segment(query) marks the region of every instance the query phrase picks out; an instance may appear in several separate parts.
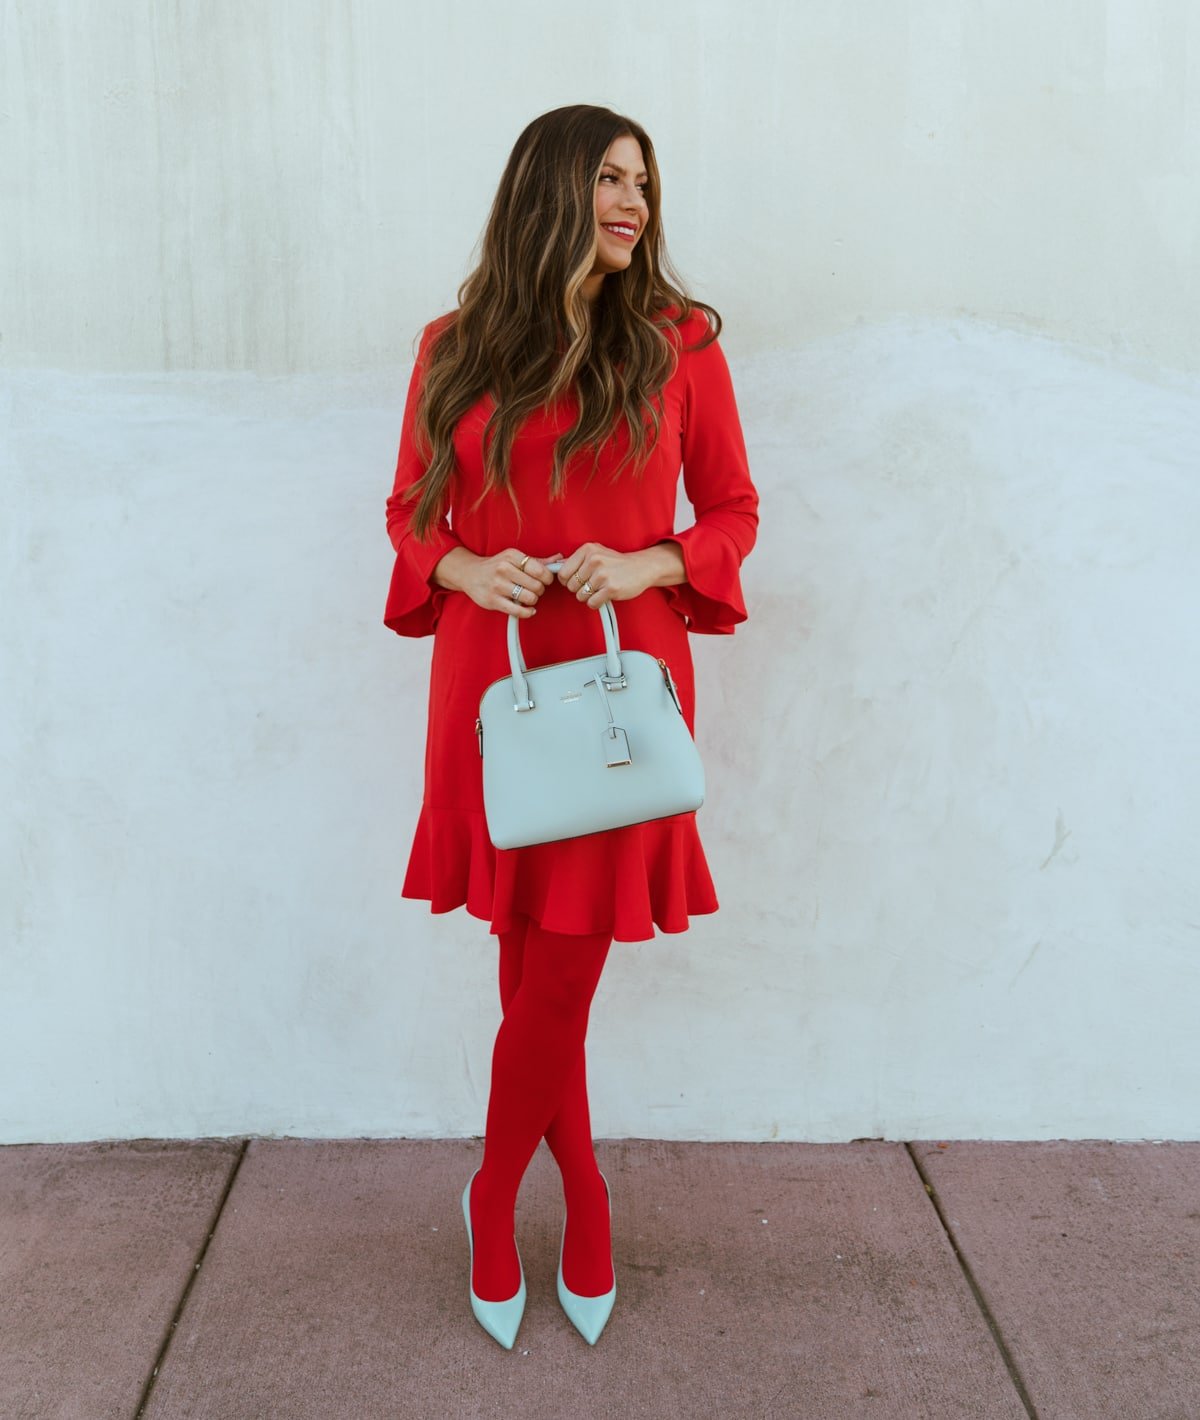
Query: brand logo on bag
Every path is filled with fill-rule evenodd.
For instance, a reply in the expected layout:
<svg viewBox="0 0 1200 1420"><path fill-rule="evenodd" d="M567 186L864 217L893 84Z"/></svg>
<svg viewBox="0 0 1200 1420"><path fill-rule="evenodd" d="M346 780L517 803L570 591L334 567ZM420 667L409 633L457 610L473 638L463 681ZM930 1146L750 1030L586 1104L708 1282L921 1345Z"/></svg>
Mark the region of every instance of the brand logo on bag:
<svg viewBox="0 0 1200 1420"><path fill-rule="evenodd" d="M581 699L583 694L582 690L573 690L564 694L560 697L560 701L567 702Z"/></svg>

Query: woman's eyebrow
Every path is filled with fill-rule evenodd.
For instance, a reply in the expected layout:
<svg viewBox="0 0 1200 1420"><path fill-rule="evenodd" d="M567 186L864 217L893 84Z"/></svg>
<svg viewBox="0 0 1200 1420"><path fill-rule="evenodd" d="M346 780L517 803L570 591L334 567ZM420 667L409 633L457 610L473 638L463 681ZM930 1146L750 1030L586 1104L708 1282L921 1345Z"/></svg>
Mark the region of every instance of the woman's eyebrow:
<svg viewBox="0 0 1200 1420"><path fill-rule="evenodd" d="M606 161L604 166L612 168L618 173L623 176L627 173L624 168L614 163ZM638 173L638 177L647 177L648 175L644 169Z"/></svg>

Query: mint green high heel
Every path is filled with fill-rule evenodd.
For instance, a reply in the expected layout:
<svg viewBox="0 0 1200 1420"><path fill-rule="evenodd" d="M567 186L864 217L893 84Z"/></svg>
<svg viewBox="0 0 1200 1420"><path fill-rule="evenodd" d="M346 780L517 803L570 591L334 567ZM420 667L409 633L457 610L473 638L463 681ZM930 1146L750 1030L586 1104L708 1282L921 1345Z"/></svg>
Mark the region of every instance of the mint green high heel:
<svg viewBox="0 0 1200 1420"><path fill-rule="evenodd" d="M560 1253L557 1276L557 1290L560 1304L571 1322L589 1344L594 1345L606 1325L613 1308L616 1292L615 1265L613 1271L613 1285L607 1293L592 1297L575 1294L565 1284L562 1268L562 1252L565 1241L566 1221L564 1216L563 1233L560 1242ZM605 1176L601 1173L607 1192L611 1224L611 1192Z"/></svg>
<svg viewBox="0 0 1200 1420"><path fill-rule="evenodd" d="M478 1297L473 1288L473 1243L469 1202L471 1185L479 1169L477 1168L465 1186L462 1198L462 1205L467 1231L470 1252L469 1271L469 1292L473 1314L482 1327L501 1345L507 1349L512 1349L523 1314L526 1300L526 1283L518 1250L518 1261L521 1269L519 1289L511 1298L499 1301L490 1301Z"/></svg>

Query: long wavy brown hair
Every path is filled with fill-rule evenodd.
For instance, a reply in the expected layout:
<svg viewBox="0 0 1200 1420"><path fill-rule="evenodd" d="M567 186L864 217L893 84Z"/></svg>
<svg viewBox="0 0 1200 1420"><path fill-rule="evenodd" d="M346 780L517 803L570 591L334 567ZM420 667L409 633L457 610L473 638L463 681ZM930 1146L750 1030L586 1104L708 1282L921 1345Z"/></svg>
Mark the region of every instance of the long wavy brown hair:
<svg viewBox="0 0 1200 1420"><path fill-rule="evenodd" d="M661 217L661 182L652 142L642 125L605 107L577 103L535 117L520 134L504 169L484 232L480 263L457 290L458 309L435 321L415 423L415 440L427 471L401 492L406 501L420 494L411 522L419 542L445 509L456 466L453 433L460 418L490 390L496 405L483 430L485 481L482 496L503 488L522 519L510 478L512 444L521 424L535 409L546 409L565 391L572 388L578 401L578 419L555 440L550 485L551 499L563 497L568 465L580 450L593 450L590 479L598 468L600 448L624 418L630 441L613 479L631 462L638 476L660 433L660 417L654 399L675 369L680 342L666 332L700 309L709 314L708 330L691 349L703 348L719 335L723 323L716 309L687 295L667 256ZM627 268L606 274L593 307L581 290L598 253L595 192L610 144L628 134L640 143L646 171L647 220Z"/></svg>

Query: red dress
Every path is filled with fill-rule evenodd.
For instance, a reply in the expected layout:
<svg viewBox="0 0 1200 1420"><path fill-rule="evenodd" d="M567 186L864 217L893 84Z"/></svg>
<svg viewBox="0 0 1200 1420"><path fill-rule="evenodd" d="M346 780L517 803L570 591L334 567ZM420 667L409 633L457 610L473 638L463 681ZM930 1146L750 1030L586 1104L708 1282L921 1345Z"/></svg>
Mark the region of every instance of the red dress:
<svg viewBox="0 0 1200 1420"><path fill-rule="evenodd" d="M480 608L466 593L442 588L431 579L436 562L455 545L487 557L511 546L540 558L568 556L589 539L619 551L635 551L669 539L681 547L688 581L613 603L621 646L664 657L677 685L688 729L695 734L694 679L688 633L730 633L747 618L738 569L757 538L758 508L727 362L718 340L700 351L682 354L659 399L662 423L657 446L638 481L628 463L615 485L609 480L629 437L622 426L602 451L598 470L588 482L591 454L568 467L564 498L550 502L549 481L554 440L576 417L573 397L529 417L514 442L510 477L524 519L520 532L510 496L496 492L471 509L483 486L481 431L494 403L487 394L462 418L455 430L457 465L449 511L430 544L417 542L400 492L423 472L413 433L424 358L431 338L453 312L426 326L410 382L386 527L397 552L383 622L402 637L433 634L423 796L401 894L428 901L434 914L462 907L500 933L520 912L558 933L610 933L615 941L638 941L687 930L689 914L713 914L719 906L693 813L513 850L494 848L487 833L476 722L481 694L494 679L510 674L506 640L508 613ZM520 642L527 667L604 652L601 617L556 581L545 588L536 616L520 619ZM674 524L680 465L696 523L676 534ZM704 311L698 310L669 338L690 345L708 328Z"/></svg>

